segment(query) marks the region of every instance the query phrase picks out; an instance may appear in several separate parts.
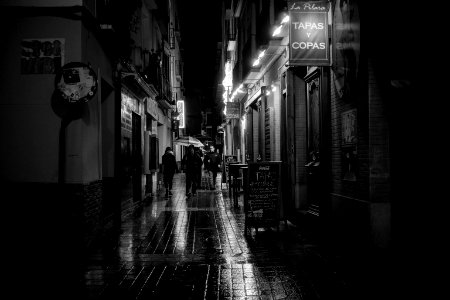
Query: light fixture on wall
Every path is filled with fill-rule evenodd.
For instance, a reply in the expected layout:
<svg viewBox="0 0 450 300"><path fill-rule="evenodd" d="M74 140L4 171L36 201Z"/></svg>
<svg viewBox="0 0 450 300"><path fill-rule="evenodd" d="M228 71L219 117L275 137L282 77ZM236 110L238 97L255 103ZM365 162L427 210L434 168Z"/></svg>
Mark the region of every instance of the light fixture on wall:
<svg viewBox="0 0 450 300"><path fill-rule="evenodd" d="M260 63L262 57L264 56L266 49L265 49L261 51L258 56L256 60L254 61L253 66L258 66Z"/></svg>
<svg viewBox="0 0 450 300"><path fill-rule="evenodd" d="M287 23L289 20L289 15L285 15L281 22L281 23L274 31L272 35L272 36L276 36L280 34L283 27L285 23Z"/></svg>

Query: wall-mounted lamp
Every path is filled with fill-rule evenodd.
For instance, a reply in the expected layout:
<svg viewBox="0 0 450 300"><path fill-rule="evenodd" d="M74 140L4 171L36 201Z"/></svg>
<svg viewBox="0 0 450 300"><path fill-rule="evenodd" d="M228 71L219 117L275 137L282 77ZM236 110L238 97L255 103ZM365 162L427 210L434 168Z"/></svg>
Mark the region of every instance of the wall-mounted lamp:
<svg viewBox="0 0 450 300"><path fill-rule="evenodd" d="M261 59L264 55L266 51L267 50L263 50L259 53L258 58L259 59Z"/></svg>
<svg viewBox="0 0 450 300"><path fill-rule="evenodd" d="M259 54L257 59L254 61L253 66L255 66L259 65L261 59L264 55L266 50L262 50Z"/></svg>
<svg viewBox="0 0 450 300"><path fill-rule="evenodd" d="M283 26L284 25L279 25L274 31L272 35L272 36L276 36L276 35L280 34L281 30Z"/></svg>
<svg viewBox="0 0 450 300"><path fill-rule="evenodd" d="M280 25L275 29L272 35L272 36L276 36L280 34L283 27L285 23L287 23L289 20L289 15L286 15L282 20Z"/></svg>

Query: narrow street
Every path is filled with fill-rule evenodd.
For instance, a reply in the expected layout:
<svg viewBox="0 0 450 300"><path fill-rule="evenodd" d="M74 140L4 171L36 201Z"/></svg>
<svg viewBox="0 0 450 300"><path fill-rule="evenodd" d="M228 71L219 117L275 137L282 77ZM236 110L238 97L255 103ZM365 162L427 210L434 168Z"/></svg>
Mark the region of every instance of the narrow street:
<svg viewBox="0 0 450 300"><path fill-rule="evenodd" d="M184 174L176 174L173 195L170 199L164 198L163 192L148 203L140 213L123 220L121 228L93 246L93 250L85 262L81 287L82 299L369 299L355 297L346 282L333 270L331 264L321 255L317 245L304 239L294 224L281 222L279 228L259 229L257 236L254 230L244 237L244 226L243 199L241 195L239 209L233 208L225 184L220 191L220 174L216 186L216 190L199 190L196 197L186 198Z"/></svg>
<svg viewBox="0 0 450 300"><path fill-rule="evenodd" d="M439 24L425 8L406 1L376 2L353 0L312 1L304 0L156 0L22 1L0 0L1 67L0 108L2 143L0 150L0 187L2 198L3 299L111 300L170 299L277 299L332 300L441 299L431 295L439 290L443 263L445 219L445 183L442 168L446 157L444 122L445 87L440 53ZM199 165L216 176L215 187L186 190L186 183L198 178ZM174 186L170 198L163 186L170 186L175 171Z"/></svg>

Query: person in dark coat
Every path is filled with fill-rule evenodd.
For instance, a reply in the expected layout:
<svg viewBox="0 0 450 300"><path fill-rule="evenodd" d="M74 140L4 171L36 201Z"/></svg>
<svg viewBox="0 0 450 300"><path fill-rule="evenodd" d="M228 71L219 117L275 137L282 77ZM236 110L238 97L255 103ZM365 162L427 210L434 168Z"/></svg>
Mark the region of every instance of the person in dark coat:
<svg viewBox="0 0 450 300"><path fill-rule="evenodd" d="M205 156L204 162L205 164L205 169L212 175L212 184L211 189L214 190L216 182L217 174L220 169L221 161L221 155L215 151L215 147L212 145L210 145L210 150Z"/></svg>
<svg viewBox="0 0 450 300"><path fill-rule="evenodd" d="M165 196L168 197L172 195L172 187L174 174L178 171L178 165L177 167L176 159L171 147L167 147L163 156L162 157L162 170L164 179L164 183L166 191Z"/></svg>
<svg viewBox="0 0 450 300"><path fill-rule="evenodd" d="M203 152L201 148L195 148L195 152L199 155L202 160L202 164L197 166L198 167L197 170L197 189L202 189L201 183L202 179L202 174L203 156L204 158Z"/></svg>
<svg viewBox="0 0 450 300"><path fill-rule="evenodd" d="M203 162L200 156L196 153L193 145L189 145L187 152L183 158L183 162L186 176L186 196L190 196L192 189L192 193L195 197L197 186L198 168L201 168Z"/></svg>

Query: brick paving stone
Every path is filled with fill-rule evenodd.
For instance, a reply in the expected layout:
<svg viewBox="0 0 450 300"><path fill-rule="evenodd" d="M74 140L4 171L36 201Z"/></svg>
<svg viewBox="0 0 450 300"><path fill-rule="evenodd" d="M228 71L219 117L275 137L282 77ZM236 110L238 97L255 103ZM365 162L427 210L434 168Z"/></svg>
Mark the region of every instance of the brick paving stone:
<svg viewBox="0 0 450 300"><path fill-rule="evenodd" d="M184 174L175 174L173 196L167 200L161 192L147 202L141 212L131 215L122 221L121 228L113 231L102 241L96 242L83 262L83 275L80 280L86 299L281 299L319 300L332 295L346 296L346 283L328 268L315 243L306 240L291 223L279 230L260 230L258 234L244 235L243 197L239 198L239 208L234 208L225 185L215 190L199 190L197 196L186 199L185 195Z"/></svg>

